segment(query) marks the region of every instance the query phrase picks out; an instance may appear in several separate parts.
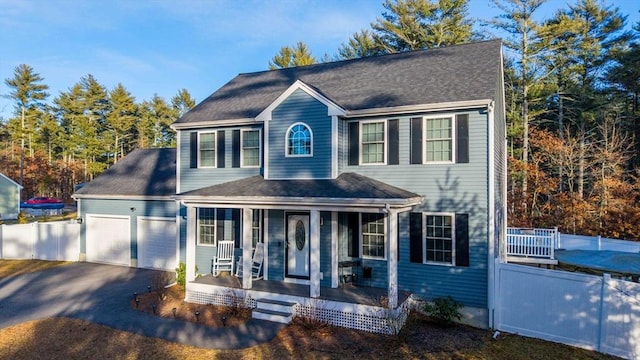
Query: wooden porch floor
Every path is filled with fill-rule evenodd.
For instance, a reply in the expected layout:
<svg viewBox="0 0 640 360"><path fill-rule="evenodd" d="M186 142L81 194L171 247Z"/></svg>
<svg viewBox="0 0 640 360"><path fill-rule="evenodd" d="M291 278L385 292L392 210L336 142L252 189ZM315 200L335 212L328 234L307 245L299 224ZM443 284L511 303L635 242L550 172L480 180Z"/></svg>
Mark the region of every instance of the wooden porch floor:
<svg viewBox="0 0 640 360"><path fill-rule="evenodd" d="M320 300L334 301L374 306L381 306L381 299L388 297L388 289L384 288L367 287L350 284L342 284L337 288L320 287ZM252 290L279 294L309 298L310 289L309 285L290 283L281 281L253 280L252 285ZM208 285L212 285L238 289L242 288L242 283L241 279L230 275L223 274L217 277L210 275L205 275L197 278L193 283ZM402 304L410 296L409 292L398 290L398 304Z"/></svg>

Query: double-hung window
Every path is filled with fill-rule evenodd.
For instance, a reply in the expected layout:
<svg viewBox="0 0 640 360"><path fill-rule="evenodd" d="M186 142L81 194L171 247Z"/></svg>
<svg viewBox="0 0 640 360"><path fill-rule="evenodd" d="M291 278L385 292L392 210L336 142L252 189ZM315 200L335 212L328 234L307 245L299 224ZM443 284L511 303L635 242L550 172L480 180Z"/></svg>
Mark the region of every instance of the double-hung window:
<svg viewBox="0 0 640 360"><path fill-rule="evenodd" d="M286 156L312 156L313 142L313 136L310 128L306 124L300 123L295 123L288 129L286 139Z"/></svg>
<svg viewBox="0 0 640 360"><path fill-rule="evenodd" d="M370 213L361 213L361 220L362 244L362 254L364 257L377 258L385 258L385 223L384 214Z"/></svg>
<svg viewBox="0 0 640 360"><path fill-rule="evenodd" d="M425 119L425 156L424 158L426 163L452 162L454 159L453 148L454 130L453 123L454 125L453 116L444 116L446 117L428 118Z"/></svg>
<svg viewBox="0 0 640 360"><path fill-rule="evenodd" d="M198 245L216 246L216 226L215 221L216 217L214 208L198 208Z"/></svg>
<svg viewBox="0 0 640 360"><path fill-rule="evenodd" d="M199 167L216 167L216 132L208 132L206 133L199 133Z"/></svg>
<svg viewBox="0 0 640 360"><path fill-rule="evenodd" d="M365 122L361 123L361 144L362 164L382 164L386 163L385 150L386 126L384 121L377 121L373 122Z"/></svg>
<svg viewBox="0 0 640 360"><path fill-rule="evenodd" d="M261 143L259 130L244 130L241 132L242 136L242 145L241 149L242 153L241 160L242 158L242 167L260 167L260 143Z"/></svg>
<svg viewBox="0 0 640 360"><path fill-rule="evenodd" d="M454 218L453 214L424 214L424 252L425 250L424 258L427 263L455 264L455 231Z"/></svg>

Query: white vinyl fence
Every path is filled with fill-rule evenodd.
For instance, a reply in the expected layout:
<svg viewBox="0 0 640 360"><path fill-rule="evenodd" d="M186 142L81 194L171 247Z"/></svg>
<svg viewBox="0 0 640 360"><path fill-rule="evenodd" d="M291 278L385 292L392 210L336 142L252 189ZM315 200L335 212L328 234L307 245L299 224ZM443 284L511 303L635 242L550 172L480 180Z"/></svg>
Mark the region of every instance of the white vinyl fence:
<svg viewBox="0 0 640 360"><path fill-rule="evenodd" d="M636 253L640 252L640 242L634 241L611 239L598 236L589 236L566 234L560 234L557 247L562 249L569 250L605 250Z"/></svg>
<svg viewBox="0 0 640 360"><path fill-rule="evenodd" d="M79 239L80 225L75 223L57 222L52 222L48 223L36 223L13 225L4 225L0 226L0 259L33 259L67 261L78 261L80 252L80 243Z"/></svg>
<svg viewBox="0 0 640 360"><path fill-rule="evenodd" d="M494 321L495 328L504 331L590 349L627 358L640 359L640 284L614 279L607 274L602 277L497 262L496 267L497 282L496 311Z"/></svg>

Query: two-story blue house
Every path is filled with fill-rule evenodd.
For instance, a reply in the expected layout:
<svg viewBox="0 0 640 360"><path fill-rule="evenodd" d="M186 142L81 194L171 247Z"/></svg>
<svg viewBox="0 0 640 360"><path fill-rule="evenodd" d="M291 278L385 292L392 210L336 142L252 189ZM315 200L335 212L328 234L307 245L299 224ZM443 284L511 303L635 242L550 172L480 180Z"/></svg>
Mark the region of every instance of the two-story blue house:
<svg viewBox="0 0 640 360"><path fill-rule="evenodd" d="M390 313L395 317L412 298L428 300L449 295L464 304L467 321L490 327L493 304L493 265L505 236L506 169L505 122L501 41L494 40L447 47L238 75L174 123L178 141L175 163L176 238L177 258L186 263L187 301L206 303L222 303L244 299L258 317L286 321L291 313L320 317L335 324L373 331L388 331ZM234 241L234 276L213 276L212 264L221 241ZM255 248L261 251L259 276L243 269L251 269ZM133 240L129 254L137 248Z"/></svg>

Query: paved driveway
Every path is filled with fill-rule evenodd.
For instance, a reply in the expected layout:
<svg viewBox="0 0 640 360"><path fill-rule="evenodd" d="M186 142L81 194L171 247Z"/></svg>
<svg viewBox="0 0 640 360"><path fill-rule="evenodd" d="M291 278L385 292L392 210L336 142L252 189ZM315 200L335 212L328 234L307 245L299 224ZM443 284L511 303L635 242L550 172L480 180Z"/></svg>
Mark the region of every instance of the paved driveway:
<svg viewBox="0 0 640 360"><path fill-rule="evenodd" d="M151 270L87 263L75 263L38 272L0 279L0 328L31 320L57 316L76 318L151 337L155 337L204 348L231 349L248 347L271 340L284 325L253 319L242 326L219 328L215 329L196 324L157 317L131 309L129 304L134 292L143 293L150 284L155 271Z"/></svg>

